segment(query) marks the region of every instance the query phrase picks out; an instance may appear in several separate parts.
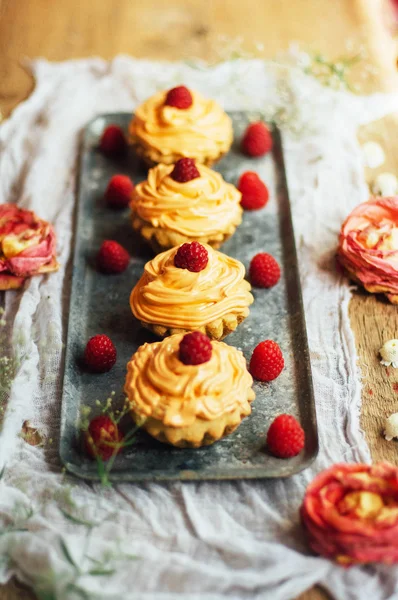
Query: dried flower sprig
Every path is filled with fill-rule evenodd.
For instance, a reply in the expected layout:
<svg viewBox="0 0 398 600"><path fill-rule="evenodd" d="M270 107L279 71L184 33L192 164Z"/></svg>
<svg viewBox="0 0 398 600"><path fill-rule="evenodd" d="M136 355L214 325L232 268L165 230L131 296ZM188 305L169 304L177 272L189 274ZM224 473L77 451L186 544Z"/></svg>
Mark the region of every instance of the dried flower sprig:
<svg viewBox="0 0 398 600"><path fill-rule="evenodd" d="M69 568L64 572L65 577L61 585L66 594L87 599L92 597L85 586L87 576L94 577L101 577L114 575L126 566L126 561L133 561L138 560L140 556L133 554L123 546L120 540L116 539L104 548L98 549L93 539L95 530L112 518L113 512L109 512L95 521L88 520L81 515L80 510L84 515L85 505L78 506L69 495L70 488L66 499L64 489L59 489L54 494L54 498L61 513L71 526L80 527L82 535L79 534L82 541L81 547L70 546L70 536L59 535L54 541L62 557ZM0 538L18 533L29 534L37 529L37 520L32 520L43 512L41 505L35 506L21 502L16 502L10 514L4 513L1 520ZM34 575L31 584L36 597L43 600L54 599L60 590L59 583L59 574L53 569L48 569ZM13 560L12 555L6 551L0 562L0 566L8 565L12 566ZM46 490L46 495L42 506L46 506L53 492ZM104 509L98 497L98 513ZM68 510L61 507L66 501ZM0 474L0 481L4 470Z"/></svg>
<svg viewBox="0 0 398 600"><path fill-rule="evenodd" d="M343 56L334 61L329 60L323 55L319 53L312 54L308 54L309 58L309 64L304 67L304 72L316 78L321 84L334 89L345 89L354 92L358 92L358 86L352 85L349 81L348 77L353 66L359 63L363 58L363 53L359 52L351 56Z"/></svg>
<svg viewBox="0 0 398 600"><path fill-rule="evenodd" d="M360 78L365 79L374 74L374 67L367 61L365 46L353 41L347 44L345 55L333 60L327 58L319 52L303 51L298 44L292 43L287 51L279 54L273 60L265 59L264 54L264 46L256 43L253 52L248 52L243 49L243 38L229 38L224 36L219 38L220 48L214 52L218 58L210 65L198 60L193 59L186 61L192 69L205 70L210 66L214 66L224 61L233 61L250 58L260 58L267 61L267 65L275 72L275 93L271 93L263 107L258 107L258 95L250 95L243 77L243 83L238 71L233 70L230 74L230 82L237 94L248 109L252 105L259 118L274 124L297 137L315 126L308 118L308 110L303 110L311 99L306 98L304 89L299 80L292 76L295 72L302 73L317 80L321 85L337 90L360 91L357 85L352 84L352 72L355 67L360 64ZM245 40L244 46L250 45L250 41Z"/></svg>
<svg viewBox="0 0 398 600"><path fill-rule="evenodd" d="M80 427L90 451L96 461L98 473L102 485L109 487L111 484L109 476L117 456L121 450L134 444L136 440L136 434L142 423L137 424L133 427L123 436L119 432L119 424L123 418L130 412L130 405L128 399L124 397L123 407L115 409L113 405L116 393L113 390L104 403L96 399L95 404L98 409L99 414L108 417L110 425L113 429L112 434L108 439L103 438L100 443L101 447L98 446L98 440L93 439L89 429L91 421L90 416L93 410L88 406L81 406ZM110 448L111 452L109 458L105 461L102 455L104 449Z"/></svg>
<svg viewBox="0 0 398 600"><path fill-rule="evenodd" d="M291 43L288 50L281 53L273 60L269 60L271 65L283 67L295 67L318 80L321 84L334 89L343 89L355 92L360 91L358 85L353 85L350 81L352 69L362 61L361 79L374 75L375 67L366 61L367 57L365 47L359 40L347 40L345 54L333 60L327 58L319 52L304 51L300 48L298 43ZM200 60L192 58L186 61L192 68L204 70L209 66L215 66L225 61L234 61L242 59L248 59L259 58L265 60L265 44L245 39L241 36L233 37L221 35L214 39L213 50L216 59L207 64Z"/></svg>

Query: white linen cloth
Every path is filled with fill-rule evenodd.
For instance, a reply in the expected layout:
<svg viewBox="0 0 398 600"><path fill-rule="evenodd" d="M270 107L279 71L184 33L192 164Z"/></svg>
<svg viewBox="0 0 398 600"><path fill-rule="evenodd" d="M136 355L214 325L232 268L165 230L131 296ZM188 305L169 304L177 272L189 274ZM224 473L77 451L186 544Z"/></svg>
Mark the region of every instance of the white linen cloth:
<svg viewBox="0 0 398 600"><path fill-rule="evenodd" d="M134 60L121 56L109 63L96 59L50 64L41 59L31 64L37 83L33 93L0 128L0 203L15 201L53 223L57 232L60 271L47 277L33 278L22 292L6 293L6 320L14 323L14 341L25 358L13 384L0 435L0 471L5 468L0 484L0 581L5 582L13 573L33 587L41 598L63 600L82 598L127 598L155 600L290 599L319 582L339 600L385 600L398 597L397 568L379 566L346 570L309 552L299 522L298 511L306 486L320 470L338 461L371 461L359 423L361 389L354 341L347 312L350 293L347 281L335 273L333 258L339 227L350 210L368 196L356 133L357 126L383 116L397 107L397 97L378 95L362 97L325 88L293 67L281 67L259 60L234 60L211 68ZM293 135L288 127L284 134L286 161L298 249L315 389L321 451L312 467L288 480L275 481L120 485L108 490L72 479L61 472L57 453L60 412L62 343L65 339L66 311L63 299L70 283L70 251L79 141L82 129L91 118L103 112L129 111L156 91L182 82L218 100L228 109L261 109L267 114L287 114L291 125L300 129L299 135ZM28 445L19 435L23 421L28 420L46 437L45 447Z"/></svg>

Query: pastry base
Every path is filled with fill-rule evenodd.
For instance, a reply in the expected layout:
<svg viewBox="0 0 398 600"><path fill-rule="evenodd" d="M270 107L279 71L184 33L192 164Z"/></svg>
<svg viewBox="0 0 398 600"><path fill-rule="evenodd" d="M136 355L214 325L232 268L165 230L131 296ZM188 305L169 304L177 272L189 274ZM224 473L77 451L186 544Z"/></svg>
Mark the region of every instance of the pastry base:
<svg viewBox="0 0 398 600"><path fill-rule="evenodd" d="M149 243L156 254L180 245L187 242L197 241L201 243L206 243L216 250L232 236L236 229L232 233L226 234L221 233L216 236L202 237L190 237L168 229L154 227L152 224L140 218L137 214L133 212L131 219L133 230L140 234L142 238L145 242Z"/></svg>
<svg viewBox="0 0 398 600"><path fill-rule="evenodd" d="M38 271L28 276L18 276L10 274L4 272L0 274L0 291L14 290L22 288L26 280L30 279L32 277L43 274L54 272L59 269L59 265L55 258L48 264L40 267Z"/></svg>
<svg viewBox="0 0 398 600"><path fill-rule="evenodd" d="M387 293L385 294L387 298L390 302L390 303L394 305L398 305L398 295L396 294L391 294Z"/></svg>
<svg viewBox="0 0 398 600"><path fill-rule="evenodd" d="M396 294L389 292L388 288L384 286L378 285L366 285L358 279L354 272L349 269L344 265L342 265L344 269L350 278L364 288L368 292L374 294L384 294L391 304L398 305L398 294Z"/></svg>
<svg viewBox="0 0 398 600"><path fill-rule="evenodd" d="M210 445L235 431L240 424L243 418L247 416L251 413L251 408L248 403L247 408L241 406L232 413L222 415L212 421L208 421L197 417L193 424L183 427L178 428L165 425L162 421L149 417L143 422L141 416L138 416L132 409L132 415L135 422L143 424L140 426L147 431L147 433L159 441L180 448L197 448ZM248 393L248 402L252 402L256 396L251 388Z"/></svg>
<svg viewBox="0 0 398 600"><path fill-rule="evenodd" d="M184 155L180 154L163 155L154 149L148 149L143 146L135 139L129 137L128 141L133 151L145 164L149 169L160 163L165 164L174 164L178 160L185 157ZM201 160L194 156L190 157L194 159L208 167L211 167L222 159L222 158L227 153L225 152L219 154L219 156L215 158L208 158Z"/></svg>
<svg viewBox="0 0 398 600"><path fill-rule="evenodd" d="M6 274L2 273L0 276L0 291L20 289L23 285L25 281L25 277L20 277L13 275Z"/></svg>
<svg viewBox="0 0 398 600"><path fill-rule="evenodd" d="M140 321L141 325L154 333L158 336L163 338L175 334L185 334L194 331L200 331L205 334L211 339L220 341L235 330L238 326L249 314L249 307L242 313L238 315L230 313L221 318L220 318L201 327L194 327L191 329L170 327L160 324L153 324Z"/></svg>

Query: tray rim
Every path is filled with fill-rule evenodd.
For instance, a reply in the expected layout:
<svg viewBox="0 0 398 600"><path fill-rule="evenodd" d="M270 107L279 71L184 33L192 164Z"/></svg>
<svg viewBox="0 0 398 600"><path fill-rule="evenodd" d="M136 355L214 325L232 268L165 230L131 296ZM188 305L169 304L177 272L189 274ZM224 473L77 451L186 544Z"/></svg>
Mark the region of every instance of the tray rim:
<svg viewBox="0 0 398 600"><path fill-rule="evenodd" d="M285 210L284 216L288 228L291 245L291 253L294 261L296 282L298 293L295 299L296 305L301 315L301 335L305 357L304 361L308 386L309 398L307 409L310 413L308 417L312 425L314 446L309 456L299 462L297 457L288 460L291 468L286 468L281 474L276 467L267 469L265 474L263 466L251 467L248 471L240 467L234 469L234 473L220 469L215 473L200 474L192 470L181 470L177 477L174 473L169 475L163 471L158 474L153 470L148 472L110 471L108 478L111 483L124 482L128 483L194 481L225 481L281 479L285 479L301 472L309 467L317 458L319 451L319 440L316 407L305 314L303 302L297 250L285 164L281 131L274 122L269 123L272 130L273 144L272 154L278 169L281 184L284 190ZM71 254L72 273L69 300L66 307L69 315L72 304L74 286L78 283L73 275L74 267L78 254L78 245L76 241L76 234L78 230L82 193L83 162L85 158L85 141L88 133L93 124L100 119L108 120L114 118L133 114L127 111L98 114L87 122L82 131L78 157L78 170L76 180L76 196L74 208L74 228L72 240L73 246ZM58 450L61 463L70 474L87 481L99 482L100 478L97 472L87 472L79 466L69 462L64 454L63 436L65 430L67 417L65 391L64 385L67 361L71 345L72 331L70 325L70 319L68 316L66 328L64 361L62 365L61 386L61 412ZM254 111L246 110L226 111L228 115L235 114L244 114L252 116ZM287 459L280 459L286 464Z"/></svg>

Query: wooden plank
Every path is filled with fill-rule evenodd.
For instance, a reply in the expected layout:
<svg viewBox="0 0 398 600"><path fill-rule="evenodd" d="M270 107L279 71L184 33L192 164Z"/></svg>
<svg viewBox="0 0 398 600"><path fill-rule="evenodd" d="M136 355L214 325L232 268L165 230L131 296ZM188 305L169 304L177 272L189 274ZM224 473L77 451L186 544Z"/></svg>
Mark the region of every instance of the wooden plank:
<svg viewBox="0 0 398 600"><path fill-rule="evenodd" d="M193 0L147 0L144 4L138 0L97 0L65 0L62 4L45 0L0 0L0 110L6 115L33 90L33 81L21 65L21 60L27 57L44 56L51 60L97 55L109 58L121 52L147 58L172 60L197 57L212 61L220 58L220 48L227 44L219 36L243 37L242 50L259 53L256 42L265 44L260 54L265 57L273 57L277 52L286 48L292 40L300 42L307 48L322 52L330 57L343 54L348 38L356 45L364 43L369 55L369 62L378 69L376 75L365 83L365 89L396 89L395 51L393 42L386 30L386 0L273 0L215 0L208 2ZM394 388L398 375L380 368L376 352L384 340L398 333L397 310L379 299L357 292L350 306L351 321L356 336L360 365L365 381L362 414L362 423L375 460L387 459L397 462L396 445L384 441L380 434L384 415L398 410L398 395ZM390 117L365 129L361 134L364 139L378 139L388 152L388 162L383 168L398 172L398 121ZM34 597L15 583L0 588L0 600ZM300 600L314 600L328 597L317 588L300 596ZM362 80L359 67L356 76Z"/></svg>
<svg viewBox="0 0 398 600"><path fill-rule="evenodd" d="M219 36L228 36L235 40L238 33L243 39L242 48L249 52L256 51L256 43L264 44L263 56L274 57L278 51L285 49L293 39L330 56L343 53L348 38L359 45L365 36L367 45L383 25L381 17L375 18L376 6L381 0L303 0L296 2L285 0L244 0L216 0L212 2L199 2L195 0L171 0L165 3L160 0L150 0L145 3L128 0L120 0L116 3L111 0L93 1L67 0L61 4L44 0L2 0L0 19L0 107L5 115L31 91L33 82L20 63L26 57L44 56L51 60L97 55L109 58L120 52L129 53L138 57L172 60L197 57L212 61L220 58L220 48L227 44ZM387 42L375 43L372 47L372 61L390 73L393 69L379 58L385 54ZM374 7L370 18L364 6ZM387 80L387 75L383 73L383 80Z"/></svg>
<svg viewBox="0 0 398 600"><path fill-rule="evenodd" d="M361 423L371 450L373 461L387 460L398 465L398 455L396 443L386 441L382 434L385 417L394 412L398 412L398 369L386 368L380 365L378 351L385 341L398 336L398 308L392 305L382 296L369 295L359 289L354 295L350 304L350 318L355 335L359 358L359 365L363 378L363 392L361 418ZM360 140L364 141L370 139L380 143L386 152L386 163L376 170L367 170L367 179L370 184L377 174L381 172L391 172L398 175L398 113L368 125L360 131Z"/></svg>
<svg viewBox="0 0 398 600"><path fill-rule="evenodd" d="M37 600L37 599L34 593L26 587L21 584L14 579L7 585L3 586L0 585L0 600ZM304 600L303 598L299 600ZM312 600L311 598L307 600Z"/></svg>

